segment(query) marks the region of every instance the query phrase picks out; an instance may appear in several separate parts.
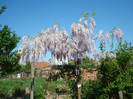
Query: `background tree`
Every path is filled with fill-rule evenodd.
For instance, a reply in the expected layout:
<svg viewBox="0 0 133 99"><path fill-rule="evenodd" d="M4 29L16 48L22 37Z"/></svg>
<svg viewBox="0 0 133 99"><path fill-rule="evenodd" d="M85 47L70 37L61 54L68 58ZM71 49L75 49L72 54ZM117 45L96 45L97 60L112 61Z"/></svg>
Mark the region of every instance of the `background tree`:
<svg viewBox="0 0 133 99"><path fill-rule="evenodd" d="M5 6L7 5L3 5L0 10L0 15L4 12L7 7ZM0 26L1 28L1 23Z"/></svg>
<svg viewBox="0 0 133 99"><path fill-rule="evenodd" d="M20 72L22 72L26 74L26 78L27 77L31 74L31 64L32 63L28 62L24 65L23 64ZM35 67L34 72L35 77L37 73L37 69Z"/></svg>
<svg viewBox="0 0 133 99"><path fill-rule="evenodd" d="M21 67L18 63L20 58L19 57L19 56L15 50L14 52L14 49L17 45L18 41L19 43L20 38L16 33L11 31L9 27L8 29L8 26L4 26L3 29L0 30L0 75L2 76L7 74L11 74L15 72L16 71L18 71Z"/></svg>
<svg viewBox="0 0 133 99"><path fill-rule="evenodd" d="M20 37L19 36L18 37L16 33L11 31L10 28L9 29L7 25L5 25L0 31L0 76L6 75L7 74L11 74L15 72L16 71L17 73L18 69L19 71L21 67L18 63L20 58L16 51L13 51L13 50L17 45L17 44L19 41ZM7 5L3 5L0 11L0 14L2 14L7 7L5 6Z"/></svg>
<svg viewBox="0 0 133 99"><path fill-rule="evenodd" d="M132 90L133 86L133 81L132 77L133 71L133 66L132 62L133 58L133 50L130 43L125 42L123 45L121 42L120 42L117 49L111 52L116 54L116 57L112 58L106 54L106 59L101 58L101 64L99 68L99 74L103 75L102 76L100 80L102 86L101 91L101 96L99 97L114 98L119 98L118 92L121 91L124 93L125 97L130 98L130 99L133 98L133 92L132 94L133 88Z"/></svg>
<svg viewBox="0 0 133 99"><path fill-rule="evenodd" d="M22 71L22 72L26 73L26 77L27 76L31 73L31 66L30 62L28 62L23 66Z"/></svg>

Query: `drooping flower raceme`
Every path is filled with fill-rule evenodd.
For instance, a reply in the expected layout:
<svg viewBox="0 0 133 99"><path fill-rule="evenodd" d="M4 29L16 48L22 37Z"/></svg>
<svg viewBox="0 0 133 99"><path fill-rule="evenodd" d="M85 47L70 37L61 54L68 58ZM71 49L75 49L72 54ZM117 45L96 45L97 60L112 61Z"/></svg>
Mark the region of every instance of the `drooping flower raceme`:
<svg viewBox="0 0 133 99"><path fill-rule="evenodd" d="M96 53L95 39L96 41L97 37L96 35L95 38L94 36L94 29L96 26L96 24L93 18L91 17L90 17L90 23L87 22L89 22L89 21L85 20L84 19L85 18L80 18L79 23L73 23L71 26L71 31L72 43L73 41L72 46L75 46L71 48L75 48L76 49L71 49L72 54L71 54L75 60L76 59L79 57L82 57L86 52L91 53L92 53L92 48L93 46L94 54ZM91 43L90 38L89 33L93 36L94 38L93 39ZM84 25L83 23L82 25L82 21L84 20ZM88 29L88 24L89 24L90 27Z"/></svg>
<svg viewBox="0 0 133 99"><path fill-rule="evenodd" d="M70 50L69 45L71 40L70 39L67 32L66 32L65 28L62 28L62 31L58 31L58 26L56 25L54 26L52 27L54 28L49 28L45 30L42 30L40 34L41 35L37 35L33 38L32 38L27 41L26 42L27 37L25 36L24 36L22 44L19 49L19 53L21 54L21 63L29 61L31 62L35 61L39 61L38 60L40 56L42 61L43 61L43 59L46 54L48 50L58 59L66 58L67 55L71 55L69 54L68 53L69 48ZM28 50L24 50L27 48ZM26 52L28 51L28 53Z"/></svg>
<svg viewBox="0 0 133 99"><path fill-rule="evenodd" d="M102 30L101 29L98 35L95 35L94 30L96 26L96 24L95 20L91 17L87 20L83 17L79 19L79 23L72 23L71 27L70 28L70 33L71 31L70 37L63 26L59 29L58 25L55 25L51 28L46 29L41 31L40 34L39 34L34 37L27 40L28 36L24 36L22 42L22 44L18 50L18 51L21 56L21 63L23 63L29 61L31 62L38 61L39 57L40 57L42 61L48 50L49 51L50 51L53 56L60 60L67 58L70 60L72 58L77 61L79 57L81 60L83 56L87 52L91 57L93 54L94 59L98 60L101 57L105 58L107 54L97 51L96 45L95 45L97 38L105 45L104 31ZM118 40L121 41L123 37L123 33L120 29L116 28L114 28L111 35L115 35ZM108 44L110 43L110 33L108 32L105 34ZM114 57L115 55L111 54L113 53L108 53L107 56L110 57ZM91 33L91 37L90 35ZM59 31L60 30L62 31Z"/></svg>
<svg viewBox="0 0 133 99"><path fill-rule="evenodd" d="M123 33L121 29L115 27L113 30L114 35L115 35L117 40L120 41L122 41L123 37Z"/></svg>
<svg viewBox="0 0 133 99"><path fill-rule="evenodd" d="M110 43L110 33L108 32L106 32L106 36L108 44Z"/></svg>

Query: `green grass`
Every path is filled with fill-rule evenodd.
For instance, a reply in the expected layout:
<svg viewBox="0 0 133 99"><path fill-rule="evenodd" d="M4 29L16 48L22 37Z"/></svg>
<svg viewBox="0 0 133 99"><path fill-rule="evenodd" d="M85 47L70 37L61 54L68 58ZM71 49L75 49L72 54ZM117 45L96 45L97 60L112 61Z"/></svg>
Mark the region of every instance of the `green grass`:
<svg viewBox="0 0 133 99"><path fill-rule="evenodd" d="M30 83L31 79L29 78L22 78L20 79L0 79L0 95L2 94L6 96L12 96L12 95L15 91L18 87L19 88L25 90L25 89L27 86L30 91ZM35 95L38 94L36 95L40 94L44 94L46 87L47 83L49 83L49 87L48 85L47 90L49 92L51 92L51 84L52 86L52 93L50 94L56 94L56 90L58 85L64 85L64 81L50 81L45 78L41 77L39 78L35 78L34 81L34 89Z"/></svg>
<svg viewBox="0 0 133 99"><path fill-rule="evenodd" d="M16 88L20 87L25 88L27 87L30 88L30 79L28 78L24 78L20 79L1 79L0 82L0 92L1 90L0 94L1 93L9 95L8 94L10 95L14 92Z"/></svg>

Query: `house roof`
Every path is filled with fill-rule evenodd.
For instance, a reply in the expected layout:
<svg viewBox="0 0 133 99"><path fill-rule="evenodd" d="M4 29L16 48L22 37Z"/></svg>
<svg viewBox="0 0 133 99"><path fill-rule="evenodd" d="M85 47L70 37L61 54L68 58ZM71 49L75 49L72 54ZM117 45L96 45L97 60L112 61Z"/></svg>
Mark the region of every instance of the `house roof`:
<svg viewBox="0 0 133 99"><path fill-rule="evenodd" d="M46 68L51 66L51 63L45 62L34 62L35 66L35 68L41 69Z"/></svg>

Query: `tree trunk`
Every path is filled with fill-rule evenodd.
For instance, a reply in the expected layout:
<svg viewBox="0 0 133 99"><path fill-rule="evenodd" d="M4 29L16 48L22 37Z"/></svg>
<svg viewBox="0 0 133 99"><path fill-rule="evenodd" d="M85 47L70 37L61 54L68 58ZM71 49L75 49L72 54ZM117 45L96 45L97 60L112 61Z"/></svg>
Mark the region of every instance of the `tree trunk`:
<svg viewBox="0 0 133 99"><path fill-rule="evenodd" d="M30 99L34 99L34 63L31 63L31 86L30 95Z"/></svg>

